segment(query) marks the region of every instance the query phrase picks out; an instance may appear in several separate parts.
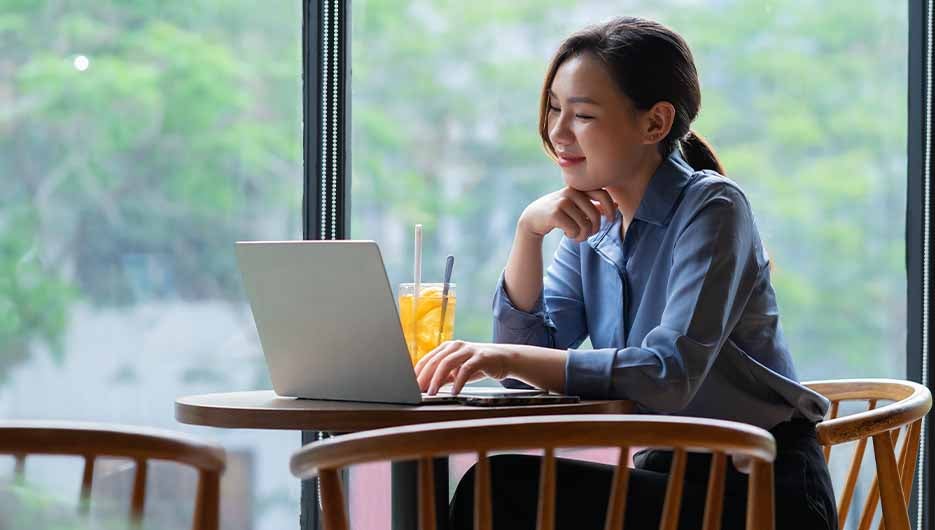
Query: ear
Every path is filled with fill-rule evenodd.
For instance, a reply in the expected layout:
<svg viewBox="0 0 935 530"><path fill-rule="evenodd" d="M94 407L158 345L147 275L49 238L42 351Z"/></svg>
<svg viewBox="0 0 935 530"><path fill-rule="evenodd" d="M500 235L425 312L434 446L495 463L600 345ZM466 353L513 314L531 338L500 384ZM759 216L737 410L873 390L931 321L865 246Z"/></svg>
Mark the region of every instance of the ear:
<svg viewBox="0 0 935 530"><path fill-rule="evenodd" d="M641 121L642 135L644 144L654 144L663 140L669 133L673 124L675 115L675 108L670 102L664 101L659 101L646 111L644 111Z"/></svg>

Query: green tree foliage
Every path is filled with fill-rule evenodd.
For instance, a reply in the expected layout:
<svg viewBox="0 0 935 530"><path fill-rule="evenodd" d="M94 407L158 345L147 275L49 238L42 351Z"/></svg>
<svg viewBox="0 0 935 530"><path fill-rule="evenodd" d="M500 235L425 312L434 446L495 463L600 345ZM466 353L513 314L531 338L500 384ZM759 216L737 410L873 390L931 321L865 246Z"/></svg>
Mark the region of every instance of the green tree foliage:
<svg viewBox="0 0 935 530"><path fill-rule="evenodd" d="M458 335L484 341L490 337L489 295L505 261L516 217L533 198L562 184L558 170L543 156L536 131L537 101L546 62L562 37L585 23L624 13L657 18L684 34L695 52L703 86L703 110L695 128L714 142L730 175L748 190L775 267L774 274L788 339L805 375L900 375L905 330L904 257L906 10L902 3L827 1L818 6L805 0L581 3L570 1L388 2L372 0L352 3L352 88L353 236L381 240L393 280L408 278L411 225L426 224L426 279L437 279L444 254L458 255ZM61 3L0 0L0 285L0 380L42 343L59 356L70 308L79 300L99 306L122 306L152 298L234 299L240 296L230 243L259 234L273 205L289 204L290 228L298 235L301 180L300 44L295 27L283 32L281 11L296 11L293 0L261 5L244 1L156 2L77 1ZM79 72L72 62L79 53L89 58L89 69Z"/></svg>
<svg viewBox="0 0 935 530"><path fill-rule="evenodd" d="M0 271L0 380L38 344L43 342L59 357L69 308L77 298L98 306L122 306L146 299L173 297L188 299L239 299L239 282L232 257L232 242L252 238L269 219L270 205L289 204L293 227L299 227L301 189L300 20L288 32L279 27L282 12L297 11L290 1L260 8L254 2L19 2L0 0L0 135ZM79 54L89 59L88 69L80 71L74 61Z"/></svg>
<svg viewBox="0 0 935 530"><path fill-rule="evenodd" d="M425 253L427 276L439 275L445 252L458 254L459 310L456 334L467 339L490 339L490 296L507 254L515 221L530 200L562 185L559 171L543 156L536 128L539 92L548 59L563 37L586 23L624 14L656 18L680 32L693 48L703 87L703 110L694 128L714 142L729 175L748 191L771 257L785 331L803 376L902 375L905 346L905 279L904 268L906 7L898 2L853 3L837 0L816 4L802 0L681 2L604 2L592 4L482 1L397 4L375 1L355 3L353 43L354 236L408 241L413 223L425 223L429 240ZM388 258L392 277L402 280L411 275L411 244Z"/></svg>

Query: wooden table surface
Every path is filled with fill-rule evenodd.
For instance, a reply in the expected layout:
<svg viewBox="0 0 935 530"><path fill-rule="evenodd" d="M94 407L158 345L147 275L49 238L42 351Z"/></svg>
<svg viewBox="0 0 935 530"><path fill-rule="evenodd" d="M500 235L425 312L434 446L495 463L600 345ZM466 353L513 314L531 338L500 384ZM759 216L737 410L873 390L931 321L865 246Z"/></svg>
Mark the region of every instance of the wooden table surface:
<svg viewBox="0 0 935 530"><path fill-rule="evenodd" d="M631 412L632 403L627 401L582 401L578 403L528 406L480 407L457 405L406 405L298 399L277 396L272 390L197 395L178 398L175 404L175 417L180 423L226 428L280 429L345 433L371 429L430 422L482 418L563 414L618 414Z"/></svg>

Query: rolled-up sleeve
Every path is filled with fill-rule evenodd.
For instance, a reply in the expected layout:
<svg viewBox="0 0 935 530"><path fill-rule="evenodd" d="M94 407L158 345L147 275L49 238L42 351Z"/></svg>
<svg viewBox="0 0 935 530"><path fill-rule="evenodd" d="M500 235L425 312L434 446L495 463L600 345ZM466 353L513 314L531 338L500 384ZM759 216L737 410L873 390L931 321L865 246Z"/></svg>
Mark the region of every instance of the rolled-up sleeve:
<svg viewBox="0 0 935 530"><path fill-rule="evenodd" d="M578 346L587 335L580 269L580 257L578 245L564 236L543 280L543 291L530 312L521 311L515 307L505 290L503 273L500 278L494 295L493 306L494 323L493 338L496 343L524 344L562 349Z"/></svg>
<svg viewBox="0 0 935 530"><path fill-rule="evenodd" d="M493 301L493 342L498 343L521 344L563 349L579 346L587 335L580 267L580 252L577 244L564 236L543 280L543 290L531 311L525 312L515 307L505 290L503 273L498 282ZM528 387L525 383L512 379L505 379L500 382L508 387Z"/></svg>
<svg viewBox="0 0 935 530"><path fill-rule="evenodd" d="M726 192L715 196L701 206L679 235L674 246L666 293L666 302L660 324L647 334L639 347L609 348L594 350L570 350L566 368L566 393L592 399L632 399L650 411L665 413L677 412L688 405L713 364L717 355L738 320L749 297L758 271L754 251L756 240L755 227L748 204L741 194Z"/></svg>

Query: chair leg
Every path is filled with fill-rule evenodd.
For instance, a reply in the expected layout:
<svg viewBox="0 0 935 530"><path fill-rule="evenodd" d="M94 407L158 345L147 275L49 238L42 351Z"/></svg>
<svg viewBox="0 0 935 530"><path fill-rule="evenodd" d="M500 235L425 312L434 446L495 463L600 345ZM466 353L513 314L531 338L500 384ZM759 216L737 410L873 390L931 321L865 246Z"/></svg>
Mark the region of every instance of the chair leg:
<svg viewBox="0 0 935 530"><path fill-rule="evenodd" d="M883 520L888 530L910 530L910 526L894 451L892 438L887 431L873 436L873 446L878 476L878 485L880 493L883 515Z"/></svg>
<svg viewBox="0 0 935 530"><path fill-rule="evenodd" d="M349 524L339 472L332 469L322 469L319 475L321 490L322 512L323 521L325 529L330 530L349 530Z"/></svg>

